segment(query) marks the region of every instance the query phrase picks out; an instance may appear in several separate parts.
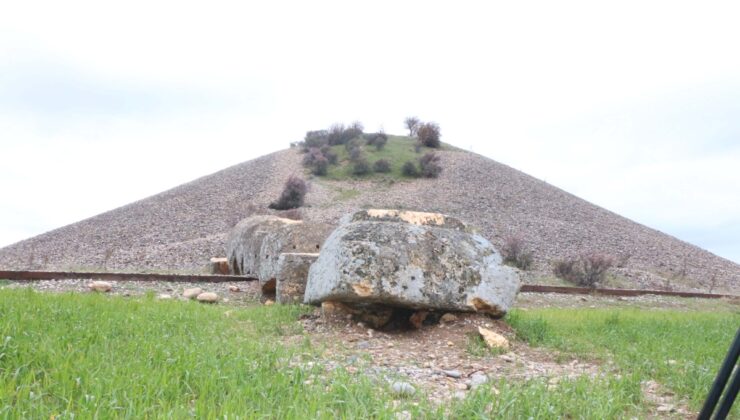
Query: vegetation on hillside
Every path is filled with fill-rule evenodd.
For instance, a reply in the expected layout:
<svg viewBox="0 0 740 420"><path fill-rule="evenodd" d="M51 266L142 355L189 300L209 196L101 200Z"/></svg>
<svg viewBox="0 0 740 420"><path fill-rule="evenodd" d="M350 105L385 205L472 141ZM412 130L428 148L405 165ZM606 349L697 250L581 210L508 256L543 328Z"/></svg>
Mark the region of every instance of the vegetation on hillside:
<svg viewBox="0 0 740 420"><path fill-rule="evenodd" d="M286 182L279 198L268 206L272 209L279 210L286 210L295 209L302 206L304 202L306 191L307 193L307 186L304 180L295 176L290 176Z"/></svg>
<svg viewBox="0 0 740 420"><path fill-rule="evenodd" d="M553 272L557 277L580 286L594 288L603 283L607 272L614 263L614 258L608 255L593 252L591 253L585 253L579 256L555 261L554 263Z"/></svg>
<svg viewBox="0 0 740 420"><path fill-rule="evenodd" d="M344 179L350 177L365 177L377 175L399 179L406 177L418 177L437 178L442 171L439 155L429 152L422 152L441 148L439 125L435 123L424 123L416 118L408 118L405 122L411 134L418 137L390 136L383 131L366 133L363 126L359 121L348 125L336 124L326 130L317 130L307 132L302 142L292 143L291 147L298 147L304 153L303 164L313 175L337 179ZM413 165L416 169L409 172L408 165Z"/></svg>

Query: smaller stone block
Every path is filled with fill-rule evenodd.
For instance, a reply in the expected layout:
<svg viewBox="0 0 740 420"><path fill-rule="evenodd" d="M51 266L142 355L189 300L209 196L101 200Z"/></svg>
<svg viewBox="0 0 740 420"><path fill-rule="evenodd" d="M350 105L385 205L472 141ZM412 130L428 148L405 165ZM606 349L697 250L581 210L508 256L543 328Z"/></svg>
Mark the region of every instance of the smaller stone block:
<svg viewBox="0 0 740 420"><path fill-rule="evenodd" d="M279 255L276 284L276 299L278 303L284 304L303 303L305 291L310 266L317 260L319 254L315 253L284 253Z"/></svg>

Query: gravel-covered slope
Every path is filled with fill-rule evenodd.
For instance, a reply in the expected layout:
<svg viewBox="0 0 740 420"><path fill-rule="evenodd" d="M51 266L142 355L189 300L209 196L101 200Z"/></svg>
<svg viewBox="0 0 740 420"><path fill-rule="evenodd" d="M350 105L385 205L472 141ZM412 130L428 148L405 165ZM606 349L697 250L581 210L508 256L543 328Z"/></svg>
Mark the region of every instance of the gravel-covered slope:
<svg viewBox="0 0 740 420"><path fill-rule="evenodd" d="M537 274L549 273L552 260L589 251L605 252L619 258L621 267L613 271L624 285L639 287L658 287L670 284L673 288L707 290L713 276L717 279L715 289L731 292L740 291L740 266L692 245L624 218L511 168L481 156L461 151L441 152L444 171L439 179L396 182L312 180L303 214L306 221L337 222L341 216L358 208L399 208L441 212L457 216L476 227L496 245L502 244L506 236L513 234L523 237L535 251ZM292 148L237 165L165 192L94 217L0 249L0 268L17 269L31 268L35 269L102 268L121 270L160 270L183 272L200 271L209 257L223 255L224 236L238 220L255 212L267 212L266 205L278 195L286 178L292 173L302 173L299 153Z"/></svg>

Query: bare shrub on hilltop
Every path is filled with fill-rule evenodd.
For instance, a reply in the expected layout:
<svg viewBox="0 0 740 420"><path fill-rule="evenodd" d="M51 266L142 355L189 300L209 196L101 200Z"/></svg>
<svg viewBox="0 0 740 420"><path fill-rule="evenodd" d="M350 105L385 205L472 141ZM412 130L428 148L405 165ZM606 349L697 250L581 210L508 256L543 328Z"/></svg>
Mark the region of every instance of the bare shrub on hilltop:
<svg viewBox="0 0 740 420"><path fill-rule="evenodd" d="M352 174L359 176L365 175L371 172L371 167L367 159L363 157L361 157L353 161Z"/></svg>
<svg viewBox="0 0 740 420"><path fill-rule="evenodd" d="M270 204L269 207L276 210L287 210L297 208L303 206L305 195L307 191L307 186L304 180L296 176L290 176L286 182L283 190L278 200Z"/></svg>
<svg viewBox="0 0 740 420"><path fill-rule="evenodd" d="M391 167L390 162L385 159L379 159L381 160L377 160L373 165L373 168L375 172L382 173L387 173L391 171Z"/></svg>
<svg viewBox="0 0 740 420"><path fill-rule="evenodd" d="M349 141L358 137L362 136L364 127L359 121L357 121L346 127L342 124L335 124L330 127L328 131L327 140L329 145L336 145L345 144Z"/></svg>
<svg viewBox="0 0 740 420"><path fill-rule="evenodd" d="M442 171L442 167L439 162L440 162L440 157L434 153L430 152L421 157L419 160L420 171L422 176L428 178L437 178Z"/></svg>
<svg viewBox="0 0 740 420"><path fill-rule="evenodd" d="M329 162L331 164L336 164L338 161L338 155L334 152L333 152L331 148L328 144L323 146L322 146L320 150L324 156Z"/></svg>
<svg viewBox="0 0 740 420"><path fill-rule="evenodd" d="M312 148L319 148L323 146L328 144L328 130L316 130L306 132L304 139L302 143L302 148L304 152L308 152Z"/></svg>
<svg viewBox="0 0 740 420"><path fill-rule="evenodd" d="M411 116L413 117L408 117L404 120L404 124L405 126L409 131L409 136L412 137L416 134L416 129L420 122L420 120L416 117Z"/></svg>
<svg viewBox="0 0 740 420"><path fill-rule="evenodd" d="M523 270L527 270L532 267L533 259L533 254L527 247L523 239L519 236L509 236L505 241L502 250L503 262L512 265Z"/></svg>
<svg viewBox="0 0 740 420"><path fill-rule="evenodd" d="M554 267L554 274L560 278L573 283L579 286L594 288L605 279L606 272L611 268L614 263L614 258L605 254L595 253L583 254L576 258L570 258L563 260L556 261Z"/></svg>
<svg viewBox="0 0 740 420"><path fill-rule="evenodd" d="M425 123L421 123L417 126L416 130L416 134L418 138L419 143L427 147L434 148L438 148L442 145L440 140L441 136L440 129L439 125L433 122L427 122Z"/></svg>
<svg viewBox="0 0 740 420"><path fill-rule="evenodd" d="M387 142L388 138L387 134L381 130L378 132L365 135L366 141L368 145L375 146L377 150L382 150Z"/></svg>
<svg viewBox="0 0 740 420"><path fill-rule="evenodd" d="M326 175L330 161L322 150L317 148L313 147L306 153L303 159L303 165L307 167L311 168L312 174L320 176ZM333 157L336 162L336 155L329 151L333 156Z"/></svg>
<svg viewBox="0 0 740 420"><path fill-rule="evenodd" d="M404 176L413 177L418 177L419 175L419 171L413 161L407 161L403 164L402 169L402 173Z"/></svg>

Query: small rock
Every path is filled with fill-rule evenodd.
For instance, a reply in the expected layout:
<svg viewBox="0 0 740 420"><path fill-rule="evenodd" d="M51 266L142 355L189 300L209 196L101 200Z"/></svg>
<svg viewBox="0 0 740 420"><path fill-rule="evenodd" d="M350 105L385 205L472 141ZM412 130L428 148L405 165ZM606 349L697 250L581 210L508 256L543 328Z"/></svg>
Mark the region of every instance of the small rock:
<svg viewBox="0 0 740 420"><path fill-rule="evenodd" d="M274 305L275 301L271 299L267 299L264 303L265 306L269 306Z"/></svg>
<svg viewBox="0 0 740 420"><path fill-rule="evenodd" d="M515 357L510 353L505 354L501 355L500 354L499 358L509 363L513 363L515 361Z"/></svg>
<svg viewBox="0 0 740 420"><path fill-rule="evenodd" d="M450 341L449 341L446 343L448 347L450 347L454 346L454 343Z"/></svg>
<svg viewBox="0 0 740 420"><path fill-rule="evenodd" d="M405 410L400 412L395 413L395 418L398 420L411 420L412 418L412 416L410 412Z"/></svg>
<svg viewBox="0 0 740 420"><path fill-rule="evenodd" d="M424 320L425 320L429 313L428 311L418 311L416 312L410 316L409 321L412 327L416 329L420 329L422 326Z"/></svg>
<svg viewBox="0 0 740 420"><path fill-rule="evenodd" d="M446 313L440 317L440 322L445 323L452 323L458 320L458 318L455 314L451 313Z"/></svg>
<svg viewBox="0 0 740 420"><path fill-rule="evenodd" d="M184 290L183 295L186 299L194 299L204 291L200 288L189 288Z"/></svg>
<svg viewBox="0 0 740 420"><path fill-rule="evenodd" d="M462 375L460 371L456 370L443 370L442 373L447 376L453 378L460 378Z"/></svg>
<svg viewBox="0 0 740 420"><path fill-rule="evenodd" d="M234 285L230 285L228 288L229 291L232 292L239 292L241 291L239 287Z"/></svg>
<svg viewBox="0 0 740 420"><path fill-rule="evenodd" d="M453 396L455 399L459 399L461 400L466 398L466 393L463 391L456 391Z"/></svg>
<svg viewBox="0 0 740 420"><path fill-rule="evenodd" d="M366 341L362 341L357 343L356 348L364 350L364 349L368 349L371 345L370 342Z"/></svg>
<svg viewBox="0 0 740 420"><path fill-rule="evenodd" d="M464 383L455 383L455 387L459 390L460 390L464 391L468 389L468 385Z"/></svg>
<svg viewBox="0 0 740 420"><path fill-rule="evenodd" d="M665 413L672 412L675 410L674 406L669 404L662 404L657 407L656 411L661 413Z"/></svg>
<svg viewBox="0 0 740 420"><path fill-rule="evenodd" d="M476 372L471 376L470 381L470 385L471 389L473 389L488 382L488 376L480 372Z"/></svg>
<svg viewBox="0 0 740 420"><path fill-rule="evenodd" d="M401 381L392 383L392 389L395 394L403 396L409 396L415 394L416 390L412 385L406 382L399 382Z"/></svg>
<svg viewBox="0 0 740 420"><path fill-rule="evenodd" d="M218 301L218 295L214 293L210 292L205 292L200 294L196 297L197 301L205 303L214 303Z"/></svg>
<svg viewBox="0 0 740 420"><path fill-rule="evenodd" d="M478 328L480 334L483 338L487 345L491 348L498 348L508 350L509 346L508 340L503 336L495 332L483 327Z"/></svg>
<svg viewBox="0 0 740 420"><path fill-rule="evenodd" d="M112 288L112 284L104 281L94 281L87 285L92 291L99 292L109 292Z"/></svg>
<svg viewBox="0 0 740 420"><path fill-rule="evenodd" d="M173 297L169 294L159 294L157 297L157 299L162 300L171 300L172 298Z"/></svg>

